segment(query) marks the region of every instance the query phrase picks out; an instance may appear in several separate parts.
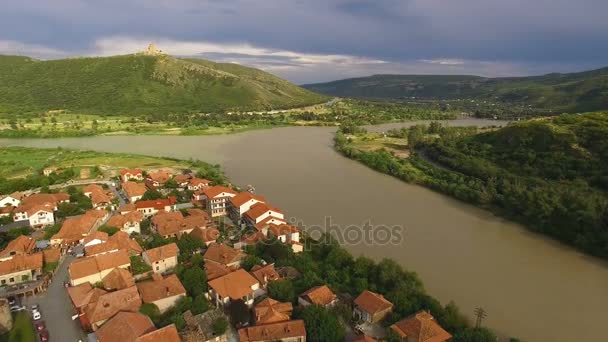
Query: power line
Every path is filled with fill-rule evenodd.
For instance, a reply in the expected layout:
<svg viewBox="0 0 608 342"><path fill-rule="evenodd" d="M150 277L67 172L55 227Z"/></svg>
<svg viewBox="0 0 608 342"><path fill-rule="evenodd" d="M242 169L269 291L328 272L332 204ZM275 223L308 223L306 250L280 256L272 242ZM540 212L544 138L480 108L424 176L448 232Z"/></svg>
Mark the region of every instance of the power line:
<svg viewBox="0 0 608 342"><path fill-rule="evenodd" d="M487 313L486 312L483 308L479 307L477 308L475 308L474 312L476 316L476 328L480 328L481 326L482 320L486 318L487 317Z"/></svg>

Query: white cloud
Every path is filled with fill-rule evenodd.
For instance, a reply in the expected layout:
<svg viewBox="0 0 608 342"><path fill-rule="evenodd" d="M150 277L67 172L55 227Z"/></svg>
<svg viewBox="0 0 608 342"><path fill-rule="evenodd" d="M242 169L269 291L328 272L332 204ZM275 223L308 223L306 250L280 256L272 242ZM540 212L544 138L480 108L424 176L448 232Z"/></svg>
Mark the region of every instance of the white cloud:
<svg viewBox="0 0 608 342"><path fill-rule="evenodd" d="M15 41L11 40L0 40L0 54L20 55L25 56L37 57L46 58L60 58L65 57L69 55L67 52L60 50L40 45L34 44L28 44Z"/></svg>
<svg viewBox="0 0 608 342"><path fill-rule="evenodd" d="M465 60L459 59L439 58L441 59L421 59L418 61L425 63L443 65L461 65L465 64Z"/></svg>

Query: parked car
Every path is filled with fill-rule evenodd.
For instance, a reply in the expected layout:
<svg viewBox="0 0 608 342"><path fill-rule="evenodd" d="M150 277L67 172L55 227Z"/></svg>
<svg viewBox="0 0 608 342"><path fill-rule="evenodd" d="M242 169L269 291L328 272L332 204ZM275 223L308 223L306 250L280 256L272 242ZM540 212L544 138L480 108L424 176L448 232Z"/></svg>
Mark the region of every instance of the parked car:
<svg viewBox="0 0 608 342"><path fill-rule="evenodd" d="M47 330L44 330L40 332L38 336L39 336L39 341L42 342L48 342L49 340L49 334Z"/></svg>
<svg viewBox="0 0 608 342"><path fill-rule="evenodd" d="M39 304L35 304L31 306L31 310L34 311L38 311L39 306L37 305Z"/></svg>
<svg viewBox="0 0 608 342"><path fill-rule="evenodd" d="M35 321L40 320L42 317L40 312L38 311L34 311L32 316Z"/></svg>
<svg viewBox="0 0 608 342"><path fill-rule="evenodd" d="M46 330L46 326L44 321L39 321L34 324L36 331L41 332Z"/></svg>
<svg viewBox="0 0 608 342"><path fill-rule="evenodd" d="M20 306L16 305L11 307L10 306L10 311L12 312L16 312L26 310L26 307L24 306Z"/></svg>

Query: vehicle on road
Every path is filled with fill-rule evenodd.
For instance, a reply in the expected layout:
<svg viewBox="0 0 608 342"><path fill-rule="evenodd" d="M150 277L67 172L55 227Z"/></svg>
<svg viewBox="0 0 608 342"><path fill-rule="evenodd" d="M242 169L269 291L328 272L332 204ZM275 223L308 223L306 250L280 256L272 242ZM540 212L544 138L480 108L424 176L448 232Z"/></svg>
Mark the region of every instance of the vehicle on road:
<svg viewBox="0 0 608 342"><path fill-rule="evenodd" d="M45 321L39 321L34 324L37 332L41 332L46 330L46 326Z"/></svg>
<svg viewBox="0 0 608 342"><path fill-rule="evenodd" d="M39 336L39 341L42 342L48 342L49 340L49 334L47 330L44 330L40 332L38 336Z"/></svg>
<svg viewBox="0 0 608 342"><path fill-rule="evenodd" d="M38 311L34 311L32 315L33 316L33 320L35 320L36 321L41 319L42 317L41 313Z"/></svg>
<svg viewBox="0 0 608 342"><path fill-rule="evenodd" d="M10 306L10 311L12 312L16 312L26 310L26 307L24 306L20 306L16 305L11 307Z"/></svg>
<svg viewBox="0 0 608 342"><path fill-rule="evenodd" d="M31 310L34 311L38 311L39 306L37 304L33 304L31 307Z"/></svg>

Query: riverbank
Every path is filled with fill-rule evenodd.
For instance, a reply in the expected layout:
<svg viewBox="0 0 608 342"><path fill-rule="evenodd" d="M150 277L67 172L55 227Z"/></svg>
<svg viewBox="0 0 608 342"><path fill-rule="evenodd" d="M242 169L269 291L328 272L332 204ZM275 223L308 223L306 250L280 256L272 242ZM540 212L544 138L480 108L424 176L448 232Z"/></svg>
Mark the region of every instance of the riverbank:
<svg viewBox="0 0 608 342"><path fill-rule="evenodd" d="M603 339L602 322L608 302L605 285L608 281L608 266L602 262L480 209L423 187L405 183L393 177L374 171L360 163L342 156L333 149L334 127L287 127L270 130L257 130L238 134L206 136L117 136L52 139L1 139L0 146L56 147L171 157L186 160L203 160L220 165L232 182L243 185L251 184L288 215L307 227L324 227L331 224L341 229L371 221L373 225L402 226L406 230L402 243L379 246L357 243L342 245L355 256L364 255L378 262L384 258L394 259L406 269L416 270L427 292L445 304L452 300L472 319L475 307L482 307L489 313L483 324L504 336L516 335L523 341L545 341L556 340L597 341ZM458 126L487 125L494 120L483 121L471 119L449 121L448 124ZM380 131L396 128L380 125ZM575 325L581 329L570 329Z"/></svg>

